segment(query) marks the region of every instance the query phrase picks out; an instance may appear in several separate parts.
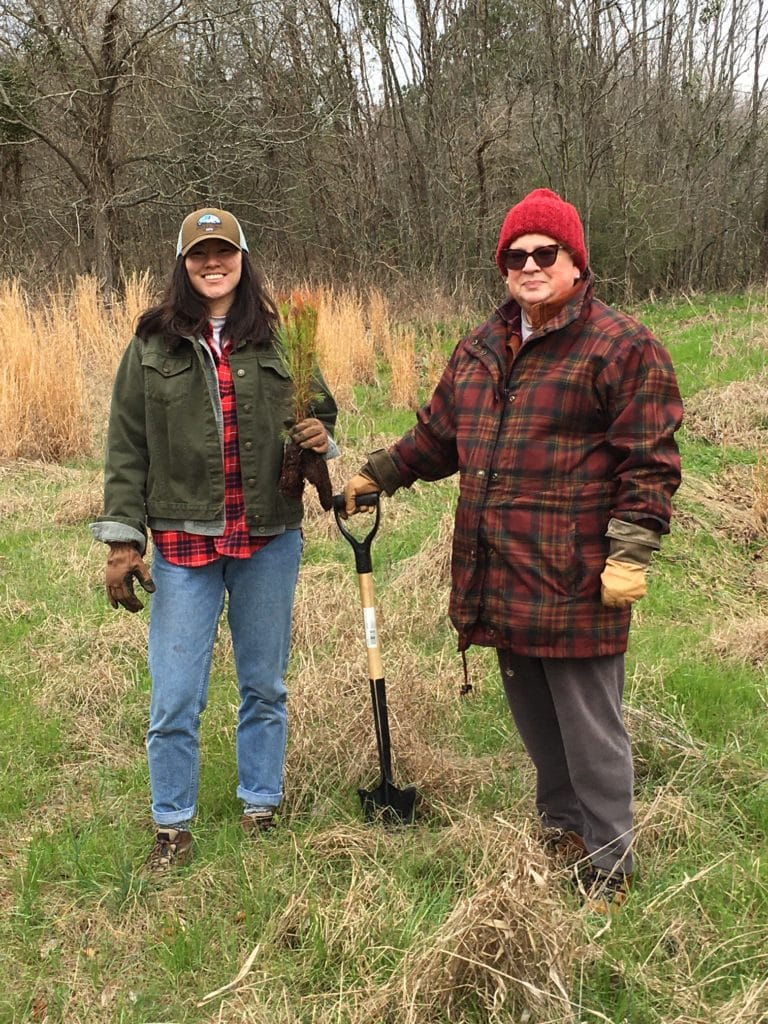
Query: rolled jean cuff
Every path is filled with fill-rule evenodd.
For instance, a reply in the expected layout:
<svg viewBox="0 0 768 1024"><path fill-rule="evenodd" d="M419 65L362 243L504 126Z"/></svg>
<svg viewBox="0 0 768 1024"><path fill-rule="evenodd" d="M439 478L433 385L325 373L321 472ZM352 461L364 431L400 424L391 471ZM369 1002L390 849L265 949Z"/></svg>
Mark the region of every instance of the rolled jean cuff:
<svg viewBox="0 0 768 1024"><path fill-rule="evenodd" d="M156 825L162 827L169 827L177 829L187 829L195 815L195 806L188 808L169 812L157 813L153 812L153 819Z"/></svg>
<svg viewBox="0 0 768 1024"><path fill-rule="evenodd" d="M279 807L282 802L283 797L282 793L271 794L267 793L257 793L245 789L240 785L237 790L237 797L249 805L264 807L275 808Z"/></svg>

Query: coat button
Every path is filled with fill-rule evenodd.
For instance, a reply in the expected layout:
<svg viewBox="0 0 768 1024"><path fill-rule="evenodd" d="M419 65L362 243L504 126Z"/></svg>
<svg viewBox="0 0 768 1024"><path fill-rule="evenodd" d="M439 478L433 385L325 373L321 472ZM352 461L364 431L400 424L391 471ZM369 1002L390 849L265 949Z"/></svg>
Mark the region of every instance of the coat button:
<svg viewBox="0 0 768 1024"><path fill-rule="evenodd" d="M243 368L239 368L236 372L238 377L244 377L246 373L246 372Z"/></svg>
<svg viewBox="0 0 768 1024"><path fill-rule="evenodd" d="M509 402L514 402L516 396L513 394L512 393L509 397Z"/></svg>
<svg viewBox="0 0 768 1024"><path fill-rule="evenodd" d="M256 483L256 479L252 477L248 478L247 482L248 486L253 487Z"/></svg>
<svg viewBox="0 0 768 1024"><path fill-rule="evenodd" d="M244 448L249 451L252 449L253 445L251 441L248 441L244 443Z"/></svg>

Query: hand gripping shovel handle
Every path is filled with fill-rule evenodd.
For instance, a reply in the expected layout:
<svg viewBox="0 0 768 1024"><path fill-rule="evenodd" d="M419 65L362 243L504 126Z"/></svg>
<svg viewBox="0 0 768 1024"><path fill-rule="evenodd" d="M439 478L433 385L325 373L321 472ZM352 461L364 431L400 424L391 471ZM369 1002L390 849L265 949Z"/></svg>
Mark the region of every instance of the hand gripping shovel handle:
<svg viewBox="0 0 768 1024"><path fill-rule="evenodd" d="M379 784L374 790L359 789L359 793L365 815L370 820L378 816L388 823L412 823L414 819L416 792L412 785L403 790L395 786L392 778L391 747L383 665L378 640L370 548L380 523L380 507L378 493L356 496L357 506L375 506L375 518L373 526L366 536L358 539L344 526L340 513L345 507L344 495L336 495L332 501L337 525L354 550L364 622L371 696L381 776Z"/></svg>
<svg viewBox="0 0 768 1024"><path fill-rule="evenodd" d="M347 507L344 494L335 495L332 500L332 505L336 521L341 533L351 545L355 554L357 574L372 573L372 565L370 552L372 541L378 530L380 521L380 505L378 492L356 496L355 502L357 507L375 507L375 516L373 527L363 538L358 538L346 528L340 513Z"/></svg>

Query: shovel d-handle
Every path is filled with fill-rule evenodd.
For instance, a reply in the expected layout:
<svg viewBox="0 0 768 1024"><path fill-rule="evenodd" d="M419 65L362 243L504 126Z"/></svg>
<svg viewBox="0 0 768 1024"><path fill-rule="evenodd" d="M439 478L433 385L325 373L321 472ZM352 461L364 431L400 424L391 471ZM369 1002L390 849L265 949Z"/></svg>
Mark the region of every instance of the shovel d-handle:
<svg viewBox="0 0 768 1024"><path fill-rule="evenodd" d="M373 527L364 537L358 538L346 528L340 514L345 508L345 498L343 494L333 496L333 506L335 519L340 531L352 547L355 555L356 570L359 575L372 573L372 564L370 550L373 539L378 530L380 519L380 510L379 495L375 493L358 495L355 500L358 507L375 507L375 517Z"/></svg>

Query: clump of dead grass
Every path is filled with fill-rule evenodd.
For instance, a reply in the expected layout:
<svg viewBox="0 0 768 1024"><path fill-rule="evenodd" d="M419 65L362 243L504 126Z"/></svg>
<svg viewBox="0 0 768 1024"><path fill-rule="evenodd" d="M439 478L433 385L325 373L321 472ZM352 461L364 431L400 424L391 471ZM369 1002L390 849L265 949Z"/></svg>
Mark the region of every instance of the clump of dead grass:
<svg viewBox="0 0 768 1024"><path fill-rule="evenodd" d="M99 625L85 624L82 629L74 629L54 615L47 618L30 639L31 648L34 652L39 674L39 685L35 699L39 707L68 708L80 717L111 718L127 693L135 688L139 669L145 664L148 629L147 616L129 616L117 614ZM90 728L92 722L84 722L85 728Z"/></svg>
<svg viewBox="0 0 768 1024"><path fill-rule="evenodd" d="M531 837L502 822L483 823L468 819L462 822L463 842L484 853L451 912L438 927L412 945L396 974L372 996L360 1019L372 1023L422 1024L445 1019L462 1021L469 1007L479 1005L490 1019L510 1019L525 1014L534 1018L570 1022L576 1020L568 992L579 949L580 926L579 915L568 910L559 893L559 888ZM456 842L459 829L454 827L450 835Z"/></svg>
<svg viewBox="0 0 768 1024"><path fill-rule="evenodd" d="M723 366L733 358L757 351L768 351L768 323L763 316L759 319L754 319L747 326L741 325L735 326L726 322L716 321L711 338L711 358Z"/></svg>
<svg viewBox="0 0 768 1024"><path fill-rule="evenodd" d="M733 659L762 668L768 665L768 616L759 615L741 620L734 620L724 625L714 633L711 640L713 651L720 657Z"/></svg>
<svg viewBox="0 0 768 1024"><path fill-rule="evenodd" d="M749 542L768 535L768 520L766 516L764 491L766 487L763 471L758 466L732 465L712 481L689 473L685 474L676 498L679 508L675 515L675 521L688 528L712 530L739 543Z"/></svg>
<svg viewBox="0 0 768 1024"><path fill-rule="evenodd" d="M92 521L103 511L103 473L99 471L83 472L81 481L78 485L65 488L57 494L54 505L53 518L54 522L61 525L82 525Z"/></svg>
<svg viewBox="0 0 768 1024"><path fill-rule="evenodd" d="M695 438L717 445L751 448L764 446L768 440L768 374L764 373L748 380L733 382L724 387L704 389L686 401L686 430Z"/></svg>
<svg viewBox="0 0 768 1024"><path fill-rule="evenodd" d="M401 561L398 566L398 572L391 585L393 593L401 595L411 595L422 601L426 598L428 603L434 605L436 595L446 596L451 583L451 555L454 520L453 508L446 510L440 520L436 530L423 542L418 553ZM447 611L447 601L443 607Z"/></svg>
<svg viewBox="0 0 768 1024"><path fill-rule="evenodd" d="M92 515L101 512L101 471L74 467L67 467L39 459L14 459L0 464L0 519L13 524L17 529L52 521L65 525L78 525L89 521Z"/></svg>
<svg viewBox="0 0 768 1024"><path fill-rule="evenodd" d="M635 818L635 848L640 854L653 856L662 844L666 849L677 849L687 846L701 825L697 812L689 796L678 788L676 782L672 781L656 787L650 800L638 802Z"/></svg>

